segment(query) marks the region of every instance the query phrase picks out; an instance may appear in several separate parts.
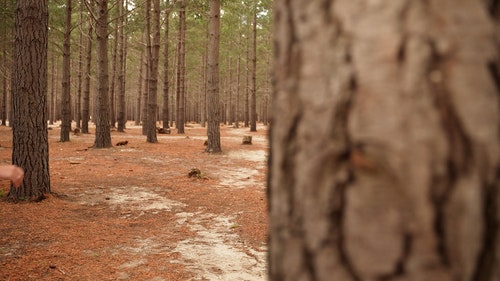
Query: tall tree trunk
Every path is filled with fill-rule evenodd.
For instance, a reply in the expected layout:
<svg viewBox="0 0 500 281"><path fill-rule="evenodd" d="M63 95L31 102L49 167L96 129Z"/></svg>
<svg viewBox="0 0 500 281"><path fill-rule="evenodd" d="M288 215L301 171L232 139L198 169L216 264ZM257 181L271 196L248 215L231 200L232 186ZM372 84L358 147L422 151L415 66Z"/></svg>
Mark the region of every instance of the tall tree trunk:
<svg viewBox="0 0 500 281"><path fill-rule="evenodd" d="M1 104L0 113L1 125L5 127L7 123L8 97L9 88L8 86L10 79L11 68L11 64L9 59L12 55L12 40L13 36L12 31L12 19L7 17L3 17L0 21L2 22L0 29L0 70L0 75L2 82ZM11 1L3 0L1 4L3 9L10 11L14 11L14 7L15 3Z"/></svg>
<svg viewBox="0 0 500 281"><path fill-rule="evenodd" d="M144 54L144 67L145 71L144 76L144 83L142 99L141 117L142 123L142 133L143 135L147 135L148 127L147 128L148 110L148 98L149 84L150 66L149 68L150 60L150 42L148 46L147 41L145 41L146 45L146 51ZM146 22L150 20L148 15L147 18ZM144 41L148 39L144 38Z"/></svg>
<svg viewBox="0 0 500 281"><path fill-rule="evenodd" d="M186 85L185 76L185 44L186 22L186 0L180 0L179 23L178 46L178 51L177 84L177 111L176 126L178 134L184 134L185 116L185 95L186 91L185 89Z"/></svg>
<svg viewBox="0 0 500 281"><path fill-rule="evenodd" d="M207 132L208 138L206 151L210 153L221 153L220 130L220 118L219 95L219 48L220 26L220 0L210 0L209 38L208 59L207 63L208 67L207 76L208 87L207 96L208 121Z"/></svg>
<svg viewBox="0 0 500 281"><path fill-rule="evenodd" d="M172 85L175 90L176 91L172 91L170 98L171 103L171 108L170 113L171 111L170 120L170 127L171 127L175 126L173 122L177 123L177 106L178 108L177 100L177 67L173 67L172 70L172 77L176 77L176 79L173 79L172 81L174 85ZM178 48L175 48L174 52L173 61L173 65L178 65L176 61L178 58L177 51L178 53Z"/></svg>
<svg viewBox="0 0 500 281"><path fill-rule="evenodd" d="M164 79L163 94L162 117L162 128L169 128L169 76L170 78L169 71L169 21L171 9L169 6L165 13L165 30L164 37L165 35L164 42ZM167 1L168 5L170 1Z"/></svg>
<svg viewBox="0 0 500 281"><path fill-rule="evenodd" d="M61 124L60 137L60 142L65 142L70 141L71 121L71 87L70 83L71 61L70 57L71 25L71 15L72 11L71 0L66 0L66 6L65 29L63 47L63 58L62 81L61 111L62 120Z"/></svg>
<svg viewBox="0 0 500 281"><path fill-rule="evenodd" d="M13 140L12 163L25 169L24 183L18 189L11 185L9 196L12 200L29 199L42 199L46 193L50 193L50 185L47 120L45 111L47 94L47 60L48 38L48 1L33 0L29 1L17 1L15 16L15 33L12 94L13 114Z"/></svg>
<svg viewBox="0 0 500 281"><path fill-rule="evenodd" d="M83 26L84 19L83 14L85 9L85 5L82 0L80 2L79 19L80 23L79 27L78 52L78 59L77 82L77 94L75 108L76 109L75 114L76 128L81 129L81 108L82 92L83 58L84 45L83 37L84 39Z"/></svg>
<svg viewBox="0 0 500 281"><path fill-rule="evenodd" d="M257 130L256 124L257 120L256 96L256 75L257 67L256 69L257 63L256 65L257 59L256 55L257 43L257 2L258 1L254 0L253 7L253 11L252 34L252 40L251 63L251 73L250 96L250 132L256 132Z"/></svg>
<svg viewBox="0 0 500 281"><path fill-rule="evenodd" d="M126 50L127 46L125 33L124 29L127 25L127 18L128 8L126 11L125 9L129 3L125 3L124 7L124 0L118 0L120 17L119 20L120 23L118 35L119 40L118 61L119 68L117 75L118 92L117 105L117 132L124 132L126 123L126 107L125 96L126 56Z"/></svg>
<svg viewBox="0 0 500 281"><path fill-rule="evenodd" d="M207 47L206 47L202 57L202 61L201 65L202 69L201 74L202 72L202 81L201 102L201 127L205 128L206 127L207 117L207 73L208 69L207 65L208 51L207 53L208 47L208 39L207 41ZM208 31L207 33L207 38L208 36Z"/></svg>
<svg viewBox="0 0 500 281"><path fill-rule="evenodd" d="M269 102L270 104L269 99L271 92L272 83L271 78L271 70L272 72L271 65L271 53L267 53L266 64L266 80L265 78L266 83L264 99L264 107L263 114L262 118L263 124L267 126L269 123L269 109L270 111ZM269 41L270 43L270 38Z"/></svg>
<svg viewBox="0 0 500 281"><path fill-rule="evenodd" d="M108 30L107 26L108 14L107 0L97 0L97 11L98 11L96 23L96 34L97 44L96 48L97 58L97 102L96 106L97 110L96 122L96 132L94 146L96 148L112 147L109 120L109 97L108 93L109 89L109 83L108 58L107 54L108 50Z"/></svg>
<svg viewBox="0 0 500 281"><path fill-rule="evenodd" d="M229 72L228 77L227 89L228 93L228 100L229 98L228 105L227 113L228 115L228 125L229 125L233 124L234 120L233 100L233 77L232 64L232 60L233 59L229 58L229 62L228 71Z"/></svg>
<svg viewBox="0 0 500 281"><path fill-rule="evenodd" d="M7 87L8 82L8 78L9 76L6 70L11 68L9 67L8 66L7 53L6 49L3 50L2 65L2 69L4 69L4 71L2 74L2 102L0 111L1 113L1 117L0 115L2 126L6 126L7 118L7 107L8 85ZM7 42L4 40L2 40L2 42Z"/></svg>
<svg viewBox="0 0 500 281"><path fill-rule="evenodd" d="M84 78L83 95L82 114L82 133L89 133L89 129L90 111L90 82L91 70L92 52L93 30L93 26L92 11L94 8L94 0L90 0L88 7L91 11L89 11L88 27L87 39L86 48L85 65Z"/></svg>
<svg viewBox="0 0 500 281"><path fill-rule="evenodd" d="M136 126L141 124L142 118L142 111L143 89L144 73L143 75L144 63L144 49L142 49L140 55L139 67L138 84L138 91L136 99L137 99L136 109L135 124Z"/></svg>
<svg viewBox="0 0 500 281"><path fill-rule="evenodd" d="M499 130L500 126L499 87L486 66L500 55L494 41L494 27L481 1L356 1L333 1L276 0L275 5L275 83L269 171L270 233L270 280L390 280L489 281L498 280L499 220L500 161Z"/></svg>
<svg viewBox="0 0 500 281"><path fill-rule="evenodd" d="M148 91L148 106L147 129L147 142L156 144L157 140L156 124L157 118L157 95L158 73L158 67L160 43L160 7L159 0L152 0L153 4L152 33L152 42L148 31L146 38L148 43L149 60L148 64L149 68ZM147 9L146 13L149 15L150 4L146 4ZM147 25L150 31L150 24L148 20Z"/></svg>
<svg viewBox="0 0 500 281"><path fill-rule="evenodd" d="M51 52L51 58L50 85L51 83L50 90L50 94L48 110L49 112L49 125L53 125L56 120L55 109L55 95L56 97L55 83L57 74L56 67L56 61L54 52Z"/></svg>
<svg viewBox="0 0 500 281"><path fill-rule="evenodd" d="M114 27L112 39L113 40L111 61L111 76L109 79L109 106L110 108L109 113L110 127L115 128L116 121L116 117L115 96L116 96L115 92L117 81L116 76L117 78L118 58L117 60L118 55L119 41L119 29L123 27L120 24L118 19L117 19ZM115 0L118 2L121 0ZM119 5L116 2L115 5Z"/></svg>
<svg viewBox="0 0 500 281"><path fill-rule="evenodd" d="M241 51L240 53L241 47L241 39L242 35L240 34L239 33L238 40L238 53L237 66L236 91L235 112L235 123L234 127L239 129L240 108L239 103L240 105L240 99L241 79Z"/></svg>
<svg viewBox="0 0 500 281"><path fill-rule="evenodd" d="M244 127L249 127L250 121L250 98L249 100L250 94L250 45L249 34L247 34L245 38L246 39L245 46L246 50L245 51L246 60L245 61L245 78L244 109ZM248 15L247 18L248 20Z"/></svg>

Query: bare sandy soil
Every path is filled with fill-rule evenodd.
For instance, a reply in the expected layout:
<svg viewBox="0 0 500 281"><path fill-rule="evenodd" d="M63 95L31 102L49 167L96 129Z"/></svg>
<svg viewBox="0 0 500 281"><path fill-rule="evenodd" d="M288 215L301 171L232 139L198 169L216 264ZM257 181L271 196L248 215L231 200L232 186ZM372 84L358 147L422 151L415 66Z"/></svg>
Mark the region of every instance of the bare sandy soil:
<svg viewBox="0 0 500 281"><path fill-rule="evenodd" d="M265 191L266 163L268 144L266 127L258 127L258 132L249 132L248 128L223 127L221 131L223 154L213 155L203 152L206 129L194 124L187 126L185 134L158 135L159 144L148 144L140 129L129 124L125 133L112 132L112 143L128 140L128 145L102 149L92 149L94 134L71 135L71 142L58 143L60 131L56 125L49 131L51 186L53 194L39 203L18 203L0 202L0 280L148 280L152 281L173 280L243 280L254 281L266 280L267 205ZM9 127L0 127L0 158L4 164L10 163L12 148L12 133ZM242 135L253 135L253 145L241 145ZM200 177L187 177L190 168L198 168L201 172ZM8 191L9 183L2 180L0 187L4 197Z"/></svg>

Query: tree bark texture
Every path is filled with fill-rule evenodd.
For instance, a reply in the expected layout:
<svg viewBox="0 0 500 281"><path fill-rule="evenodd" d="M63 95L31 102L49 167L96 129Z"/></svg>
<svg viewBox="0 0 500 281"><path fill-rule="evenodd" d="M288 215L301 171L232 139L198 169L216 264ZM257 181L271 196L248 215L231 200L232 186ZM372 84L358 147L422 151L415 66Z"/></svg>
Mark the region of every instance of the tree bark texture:
<svg viewBox="0 0 500 281"><path fill-rule="evenodd" d="M169 113L170 115L169 108L169 89L170 91L169 79L170 78L169 71L169 26L170 28L169 21L171 10L171 6L165 11L164 38L164 68L163 72L164 76L163 93L162 116L162 128L169 128ZM169 1L166 2L170 5Z"/></svg>
<svg viewBox="0 0 500 281"><path fill-rule="evenodd" d="M221 152L220 131L220 119L221 117L219 103L219 48L220 26L220 0L210 0L209 41L207 67L208 65L207 76L207 101L208 119L207 134L208 138L206 151L210 153L217 153Z"/></svg>
<svg viewBox="0 0 500 281"><path fill-rule="evenodd" d="M142 133L143 135L147 135L148 128L147 125L148 113L147 115L148 105L148 97L149 85L148 81L150 73L149 61L150 59L149 58L150 54L149 47L145 47L146 51L143 55L144 69L145 69L143 79L144 77L144 84L142 96L141 118L142 122ZM147 39L148 38L144 38L146 46L148 46ZM146 22L150 21L149 20L149 16L146 16ZM147 34L149 34L149 31L147 31Z"/></svg>
<svg viewBox="0 0 500 281"><path fill-rule="evenodd" d="M476 281L499 280L498 269L500 162L499 130L500 126L499 85L488 66L498 59L498 47L495 43L494 25L483 1L428 1L276 0L275 5L275 80L269 172L270 238L270 280L292 280L383 280Z"/></svg>
<svg viewBox="0 0 500 281"><path fill-rule="evenodd" d="M152 34L152 38L150 52L150 60L148 65L150 69L148 84L149 89L148 92L148 121L147 142L152 143L156 143L157 141L156 123L157 119L157 102L158 68L159 60L160 38L160 5L159 0L153 0Z"/></svg>
<svg viewBox="0 0 500 281"><path fill-rule="evenodd" d="M118 131L124 131L126 128L126 121L132 119L133 106L128 105L126 101L127 97L126 88L127 90L127 69L128 67L127 62L127 58L129 53L128 48L129 48L128 31L127 27L129 24L128 17L124 15L123 20L123 27L121 35L122 49L121 57L122 61L121 65L122 69L120 73L122 76L118 79L122 82L119 86L119 95L118 122ZM122 9L125 15L128 15L129 0L125 0L124 5Z"/></svg>
<svg viewBox="0 0 500 281"><path fill-rule="evenodd" d="M138 84L137 103L136 108L135 125L137 125L141 124L142 118L142 108L143 108L142 104L143 96L144 98L143 91L143 86L144 76L143 72L144 64L144 49L142 49L140 55L139 67Z"/></svg>
<svg viewBox="0 0 500 281"><path fill-rule="evenodd" d="M56 93L55 84L57 73L55 66L56 63L54 51L53 53L52 51L50 61L51 61L50 80L50 91L48 99L49 106L48 104L49 124L53 125L55 121L55 97Z"/></svg>
<svg viewBox="0 0 500 281"><path fill-rule="evenodd" d="M7 102L8 90L7 92L8 86L8 78L9 76L6 70L2 74L2 93L1 97L2 101L0 111L1 126L6 126L7 118ZM2 68L4 69L8 69L7 51L3 49L2 62ZM6 45L8 44L3 43Z"/></svg>
<svg viewBox="0 0 500 281"><path fill-rule="evenodd" d="M186 22L186 0L180 0L179 22L178 43L178 50L177 73L177 93L176 91L177 100L176 98L177 108L176 126L178 134L184 134L185 116L185 92L186 83L185 79L186 74L185 63L185 44Z"/></svg>
<svg viewBox="0 0 500 281"><path fill-rule="evenodd" d="M79 12L79 22L81 23L78 28L79 32L78 38L78 54L77 85L77 91L75 105L75 114L76 128L81 129L81 113L82 103L81 105L82 97L82 85L83 63L84 41L84 36L83 29L84 17L83 17L85 9L86 9L84 1L80 1Z"/></svg>
<svg viewBox="0 0 500 281"><path fill-rule="evenodd" d="M109 81L110 84L108 93L109 97L109 105L110 109L109 111L109 115L110 124L111 128L115 128L116 121L116 117L115 110L116 109L115 102L115 96L116 96L115 92L117 81L118 63L117 56L118 58L119 38L119 30L123 27L117 18L114 27L112 27L113 31L112 41L113 43L111 53L111 69ZM119 0L113 4L118 5Z"/></svg>
<svg viewBox="0 0 500 281"><path fill-rule="evenodd" d="M120 18L119 37L120 46L118 52L118 63L119 67L117 80L118 86L117 111L117 132L124 132L126 125L127 118L126 115L126 92L125 94L126 86L126 78L125 80L126 72L126 66L127 42L126 33L125 29L127 25L127 18L126 13L128 13L127 4L123 0L119 0L118 2L120 14Z"/></svg>
<svg viewBox="0 0 500 281"><path fill-rule="evenodd" d="M239 116L240 112L239 113L240 93L240 78L241 62L241 58L240 54L238 54L237 63L237 72L236 77L237 75L236 82L236 96L235 107L235 111L234 128L239 128L239 120L240 120ZM239 41L238 45L240 48L241 44ZM240 35L239 40L240 41L241 40L241 36Z"/></svg>
<svg viewBox="0 0 500 281"><path fill-rule="evenodd" d="M83 92L82 115L82 133L89 133L88 125L90 118L90 87L92 52L93 30L93 22L92 17L90 11L88 14L89 19L88 20L88 33L86 45L85 66L84 79ZM94 0L90 0L89 5L90 9L93 9L94 5Z"/></svg>
<svg viewBox="0 0 500 281"><path fill-rule="evenodd" d="M97 44L96 48L97 58L97 114L95 122L96 126L96 132L94 146L96 148L104 148L112 146L111 141L109 118L109 97L108 93L109 89L109 81L108 58L107 54L108 50L108 38L107 25L108 13L107 0L97 0L97 7L96 34Z"/></svg>
<svg viewBox="0 0 500 281"><path fill-rule="evenodd" d="M47 59L48 37L48 2L37 0L17 1L15 16L15 33L13 71L12 99L13 111L13 143L12 162L25 170L24 183L18 188L10 187L9 197L15 200L41 198L45 194L50 192L49 160L48 141L46 108L47 98Z"/></svg>
<svg viewBox="0 0 500 281"><path fill-rule="evenodd" d="M63 59L62 82L61 109L61 115L62 119L61 121L60 142L66 142L70 141L71 121L71 93L70 84L71 60L70 56L71 30L71 15L72 11L71 0L67 0L66 3L65 28L64 36L63 49Z"/></svg>
<svg viewBox="0 0 500 281"><path fill-rule="evenodd" d="M257 57L256 53L257 47L257 2L258 1L254 0L253 7L252 35L252 40L251 63L251 73L250 96L250 131L255 132L257 131L256 122L257 124L257 118L256 95L256 87Z"/></svg>
<svg viewBox="0 0 500 281"><path fill-rule="evenodd" d="M207 49L208 51L208 39L206 42L207 46L203 55L201 59L201 66L203 70L201 72L200 70L201 76L201 78L203 82L202 86L201 95L200 118L201 127L205 128L206 127L207 117L207 84L207 73L208 69L207 65L208 55ZM207 38L208 36L208 31L207 33Z"/></svg>
<svg viewBox="0 0 500 281"><path fill-rule="evenodd" d="M250 121L250 77L250 45L250 39L249 41L248 36L247 34L245 45L246 48L245 55L246 60L245 65L245 86L244 107L244 127L249 127Z"/></svg>

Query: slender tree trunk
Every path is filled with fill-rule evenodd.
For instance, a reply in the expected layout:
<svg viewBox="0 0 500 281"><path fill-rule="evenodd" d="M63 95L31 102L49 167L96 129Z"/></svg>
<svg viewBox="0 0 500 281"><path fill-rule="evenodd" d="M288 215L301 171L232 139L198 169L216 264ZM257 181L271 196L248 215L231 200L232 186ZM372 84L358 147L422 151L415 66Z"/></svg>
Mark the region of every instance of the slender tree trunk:
<svg viewBox="0 0 500 281"><path fill-rule="evenodd" d="M266 64L266 88L264 97L264 101L263 120L263 124L267 126L269 123L269 112L270 108L269 104L270 104L269 98L270 98L272 84L271 81L271 70L272 72L271 65L271 55L269 54L267 55Z"/></svg>
<svg viewBox="0 0 500 281"><path fill-rule="evenodd" d="M257 2L258 1L254 0L253 6L254 12L253 12L252 35L252 40L251 63L251 73L250 96L250 131L255 132L257 131L256 123L257 121L256 95L256 74L257 70L256 65L257 59L256 55L257 43Z"/></svg>
<svg viewBox="0 0 500 281"><path fill-rule="evenodd" d="M83 26L84 19L83 16L83 12L85 8L85 5L82 0L80 3L79 20L81 24L79 26L78 53L77 88L77 93L75 109L75 114L76 128L81 129L81 110L82 104L81 106L82 96L82 84L83 62L83 52L84 48L83 43L84 45L83 37L84 39Z"/></svg>
<svg viewBox="0 0 500 281"><path fill-rule="evenodd" d="M250 121L250 105L249 101L250 91L250 78L249 80L250 74L250 41L247 34L245 45L246 49L245 54L246 58L245 63L245 86L244 107L244 127L249 127Z"/></svg>
<svg viewBox="0 0 500 281"><path fill-rule="evenodd" d="M89 10L88 28L86 50L85 64L84 79L83 93L82 116L82 133L88 134L89 130L90 110L90 84L91 70L92 52L93 30L93 23L92 16ZM94 0L90 0L89 4L89 8L93 10L94 4Z"/></svg>
<svg viewBox="0 0 500 281"><path fill-rule="evenodd" d="M46 193L50 193L50 183L47 120L45 111L47 94L47 60L48 38L48 1L33 0L29 1L17 1L15 16L15 33L12 94L13 114L13 140L12 163L21 167L25 172L23 184L18 188L10 186L9 198L14 200L31 199L42 199Z"/></svg>
<svg viewBox="0 0 500 281"><path fill-rule="evenodd" d="M169 128L169 76L170 78L169 71L169 21L171 8L168 8L165 13L165 32L164 37L165 35L164 42L165 42L164 47L164 81L163 94L162 117L162 128ZM166 1L169 2L171 1Z"/></svg>
<svg viewBox="0 0 500 281"><path fill-rule="evenodd" d="M146 40L146 47L145 49L146 51L144 55L144 67L145 71L144 76L144 85L143 89L141 114L142 126L142 133L143 135L147 135L147 131L148 107L148 96L149 86L150 66L149 68L150 60L150 44L149 46ZM147 17L147 21L149 21L149 17ZM147 40L146 38L143 39Z"/></svg>
<svg viewBox="0 0 500 281"><path fill-rule="evenodd" d="M124 2L123 0L118 0L120 16L120 23L118 35L119 40L118 61L119 68L118 73L117 81L118 85L117 113L117 132L124 132L125 128L126 120L126 111L125 92L126 58L126 38L124 29L127 25L126 24L126 20L127 18L125 8L123 8L128 6L126 3L124 7Z"/></svg>
<svg viewBox="0 0 500 281"><path fill-rule="evenodd" d="M9 89L8 84L10 80L11 67L8 58L13 54L9 51L12 49L12 28L10 24L5 24L0 27L0 51L1 57L0 66L1 64L0 72L2 83L2 92L1 99L2 101L0 111L1 126L6 126L7 122L7 113L8 93ZM13 4L15 3L9 3L13 1L8 1L4 0L1 5L4 9L14 11ZM7 20L5 16L3 20ZM8 22L12 22L9 19Z"/></svg>
<svg viewBox="0 0 500 281"><path fill-rule="evenodd" d="M136 99L137 99L136 109L135 124L136 126L141 124L142 116L142 107L143 93L143 86L144 76L143 71L144 67L144 49L142 49L140 55L139 69L138 82L138 91Z"/></svg>
<svg viewBox="0 0 500 281"><path fill-rule="evenodd" d="M171 127L175 126L173 122L177 123L177 119L176 121L177 115L177 109L178 105L177 101L177 67L173 67L172 72L172 77L176 77L176 79L171 80L174 84L173 87L176 91L172 91L170 98L171 104L171 108L170 113L171 111L170 120L170 127ZM178 65L176 61L178 59L178 55L177 54L178 48L175 48L173 59L173 65Z"/></svg>
<svg viewBox="0 0 500 281"><path fill-rule="evenodd" d="M228 75L228 84L227 82L228 97L229 101L228 102L228 125L229 125L233 124L234 120L233 101L233 77L232 64L232 60L233 59L229 58Z"/></svg>
<svg viewBox="0 0 500 281"><path fill-rule="evenodd" d="M208 72L207 62L208 52L207 54L208 47L209 46L207 46L204 53L202 57L202 73L202 91L201 96L202 94L201 109L201 127L206 127L207 113L207 70ZM208 33L207 31L207 35L208 37ZM207 39L207 43L208 45L208 41Z"/></svg>
<svg viewBox="0 0 500 281"><path fill-rule="evenodd" d="M7 118L7 107L8 85L7 87L8 81L8 76L7 69L10 69L9 68L7 64L8 63L7 56L7 51L3 49L2 67L5 71L2 74L2 97L1 114L1 118L2 126L6 126ZM5 43L5 40L1 41Z"/></svg>
<svg viewBox="0 0 500 281"><path fill-rule="evenodd" d="M109 115L110 124L111 128L115 128L116 121L116 117L115 110L116 112L115 101L115 93L116 85L115 87L117 73L118 63L117 56L118 58L119 38L119 30L121 27L118 18L114 27L113 34L113 43L111 53L112 51L111 62L111 73L109 89L109 105L110 109L109 111L110 117ZM117 1L116 6L120 0L119 0L115 0Z"/></svg>
<svg viewBox="0 0 500 281"><path fill-rule="evenodd" d="M238 53L237 66L237 72L236 77L237 75L236 81L237 79L236 86L236 91L235 112L235 123L234 128L239 128L240 108L239 103L240 105L240 99L241 79L241 55L239 51ZM242 49L241 48L241 33L238 38L238 50Z"/></svg>
<svg viewBox="0 0 500 281"><path fill-rule="evenodd" d="M108 94L109 88L109 83L108 58L107 54L108 50L108 31L107 27L108 13L107 0L97 0L97 12L98 10L96 25L96 33L97 45L96 49L97 57L97 102L96 106L97 110L96 125L96 133L94 145L95 148L104 148L112 146L111 139L109 117L109 98Z"/></svg>
<svg viewBox="0 0 500 281"><path fill-rule="evenodd" d="M170 97L171 102L170 103L170 127L174 127L177 123L177 105L178 107L177 100L177 67L173 67L172 70L172 77L176 77L176 78L172 80L173 84L173 88ZM179 49L175 47L172 64L176 66L178 66L177 60L179 57L177 54ZM175 120L175 124L174 123Z"/></svg>
<svg viewBox="0 0 500 281"><path fill-rule="evenodd" d="M157 119L157 95L158 73L158 66L160 42L160 9L159 0L153 0L152 37L152 43L151 41L149 33L147 34L149 58L148 67L149 65L148 94L148 107L147 130L147 142L152 143L157 143L156 121ZM146 4L146 13L149 14L150 5ZM148 20L147 26L150 25ZM152 29L148 28L146 29L150 30Z"/></svg>
<svg viewBox="0 0 500 281"><path fill-rule="evenodd" d="M177 111L176 126L178 134L184 134L185 116L185 95L186 91L185 70L185 44L186 22L186 0L180 0L179 22L178 49L178 57L177 80Z"/></svg>
<svg viewBox="0 0 500 281"><path fill-rule="evenodd" d="M498 140L500 124L498 75L488 71L487 65L498 58L499 53L494 36L494 26L481 1L356 1L333 1L276 0L275 5L275 82L269 170L270 233L270 280L386 280L493 281L499 278L499 236L500 144Z"/></svg>
<svg viewBox="0 0 500 281"><path fill-rule="evenodd" d="M49 125L53 125L56 120L55 119L55 98L56 94L55 89L55 82L57 74L56 68L56 64L55 55L53 51L51 54L51 61L50 84L51 82L50 91L50 96L48 110L49 108Z"/></svg>
<svg viewBox="0 0 500 281"><path fill-rule="evenodd" d="M71 0L66 0L66 8L65 29L63 47L63 59L62 82L61 111L62 118L60 136L60 141L65 142L70 141L71 121L71 87L70 83L71 61L70 57L71 29L71 15L72 11Z"/></svg>
<svg viewBox="0 0 500 281"><path fill-rule="evenodd" d="M221 153L220 132L220 118L219 95L219 48L220 26L220 0L210 0L209 38L208 59L207 63L208 67L207 75L208 89L207 95L208 97L208 121L207 132L208 138L206 151L210 153Z"/></svg>

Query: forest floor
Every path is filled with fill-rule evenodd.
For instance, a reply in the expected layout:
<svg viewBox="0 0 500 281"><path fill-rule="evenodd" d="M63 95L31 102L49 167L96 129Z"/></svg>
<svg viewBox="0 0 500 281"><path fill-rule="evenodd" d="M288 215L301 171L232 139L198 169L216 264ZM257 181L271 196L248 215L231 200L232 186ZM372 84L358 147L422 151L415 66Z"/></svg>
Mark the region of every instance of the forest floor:
<svg viewBox="0 0 500 281"><path fill-rule="evenodd" d="M222 154L213 155L205 152L206 129L194 124L187 124L184 134L159 134L157 144L147 143L139 128L129 123L125 133L111 132L113 148L93 149L94 134L71 134L70 142L59 143L60 129L54 125L49 132L49 143L51 186L52 194L39 203L11 203L0 200L0 280L139 280L143 281L204 280L250 281L266 280L267 207L265 185L268 144L266 127L259 126L257 132L250 132L248 128L221 127ZM10 164L12 150L12 130L7 127L0 127L0 157L2 164ZM9 189L8 181L0 181L0 192L4 199ZM243 135L252 135L253 145L241 145ZM191 168L198 168L201 172L200 177L188 177ZM119 141L129 141L126 146L114 146Z"/></svg>

